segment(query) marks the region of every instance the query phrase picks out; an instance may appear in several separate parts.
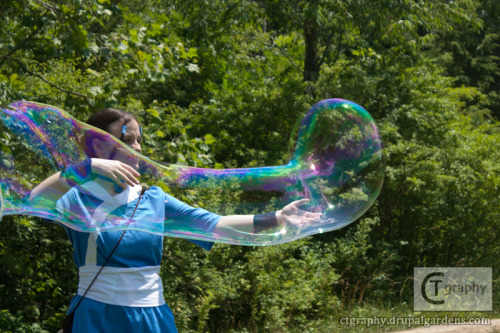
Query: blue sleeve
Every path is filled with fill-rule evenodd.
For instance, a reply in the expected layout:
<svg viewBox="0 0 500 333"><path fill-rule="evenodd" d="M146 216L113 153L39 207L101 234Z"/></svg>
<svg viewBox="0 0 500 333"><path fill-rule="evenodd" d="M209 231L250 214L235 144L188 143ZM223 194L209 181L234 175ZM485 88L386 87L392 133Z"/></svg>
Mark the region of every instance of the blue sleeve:
<svg viewBox="0 0 500 333"><path fill-rule="evenodd" d="M76 230L82 230L85 232L91 232L87 229L91 227L92 215L91 207L97 207L100 202L96 199L89 199L87 196L85 201L80 195L80 189L76 187L73 187L56 202L56 206L60 217L63 219L60 223Z"/></svg>
<svg viewBox="0 0 500 333"><path fill-rule="evenodd" d="M169 224L175 224L177 228L181 229L197 231L201 231L204 233L211 233L214 229L221 217L221 216L200 208L195 208L186 204L167 194L165 194L165 221ZM193 243L207 250L211 249L214 243L213 242L197 240L189 240Z"/></svg>

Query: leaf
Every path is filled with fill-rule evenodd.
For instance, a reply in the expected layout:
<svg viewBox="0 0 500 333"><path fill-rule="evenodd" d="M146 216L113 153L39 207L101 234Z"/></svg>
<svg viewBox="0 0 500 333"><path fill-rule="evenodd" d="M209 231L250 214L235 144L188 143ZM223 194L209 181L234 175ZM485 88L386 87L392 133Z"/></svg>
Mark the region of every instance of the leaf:
<svg viewBox="0 0 500 333"><path fill-rule="evenodd" d="M160 118L160 116L157 110L149 108L150 109L146 109L146 112L155 118L162 120Z"/></svg>
<svg viewBox="0 0 500 333"><path fill-rule="evenodd" d="M92 96L96 96L104 94L103 93L103 91L101 87L99 86L94 86L89 88L89 92Z"/></svg>
<svg viewBox="0 0 500 333"><path fill-rule="evenodd" d="M214 135L208 134L207 134L204 136L205 142L207 145L211 145L212 143L216 142L216 139L212 136Z"/></svg>
<svg viewBox="0 0 500 333"><path fill-rule="evenodd" d="M186 69L191 72L197 72L198 74L199 70L199 66L195 64L191 63L186 66Z"/></svg>

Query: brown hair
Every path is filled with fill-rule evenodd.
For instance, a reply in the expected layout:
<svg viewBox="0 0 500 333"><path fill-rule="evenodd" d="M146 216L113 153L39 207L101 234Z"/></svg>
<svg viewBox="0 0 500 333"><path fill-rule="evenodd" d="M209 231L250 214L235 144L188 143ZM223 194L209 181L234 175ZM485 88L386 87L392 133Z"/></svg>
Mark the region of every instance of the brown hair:
<svg viewBox="0 0 500 333"><path fill-rule="evenodd" d="M133 115L127 112L118 109L108 108L99 111L90 116L86 123L90 125L98 128L107 132L109 132L109 126L113 123L117 121L121 121L122 125L126 125L130 120L134 120L138 122L137 118Z"/></svg>
<svg viewBox="0 0 500 333"><path fill-rule="evenodd" d="M87 124L98 128L109 133L109 127L117 121L120 121L122 125L126 125L129 121L134 120L138 122L137 118L133 115L127 112L118 109L108 108L99 111L91 115L87 121ZM100 136L95 134L98 134L94 132L90 135L85 135L85 140L86 151L87 155L91 158L97 157L92 145L92 140ZM91 134L88 131L87 134Z"/></svg>

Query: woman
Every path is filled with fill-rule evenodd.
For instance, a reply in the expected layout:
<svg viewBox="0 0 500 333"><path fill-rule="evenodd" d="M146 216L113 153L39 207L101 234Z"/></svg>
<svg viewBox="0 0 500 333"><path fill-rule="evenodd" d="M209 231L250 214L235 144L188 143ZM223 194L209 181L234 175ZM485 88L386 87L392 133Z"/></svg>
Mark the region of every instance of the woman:
<svg viewBox="0 0 500 333"><path fill-rule="evenodd" d="M108 143L101 138L86 138L88 159L48 178L31 192L30 201L35 204L39 198L57 201L57 209L62 215L84 217L98 226L118 210L128 219L168 219L180 224L186 224L205 233L230 234L236 231L256 231L285 224L300 225L317 219L322 215L299 210L299 206L309 201L305 199L297 201L276 212L260 215L244 215L220 216L205 210L188 206L154 186L144 191L139 184L138 159L125 150ZM74 249L74 260L79 269L79 283L78 294L72 299L68 313L74 313L73 332L177 332L172 312L163 299L162 283L159 274L163 243L163 236L133 230L85 233L65 228ZM132 115L117 109L105 109L91 116L87 123L103 130L118 138L137 152L141 152L141 128L136 118ZM202 241L191 241L209 251L214 243ZM96 179L85 178L92 173Z"/></svg>

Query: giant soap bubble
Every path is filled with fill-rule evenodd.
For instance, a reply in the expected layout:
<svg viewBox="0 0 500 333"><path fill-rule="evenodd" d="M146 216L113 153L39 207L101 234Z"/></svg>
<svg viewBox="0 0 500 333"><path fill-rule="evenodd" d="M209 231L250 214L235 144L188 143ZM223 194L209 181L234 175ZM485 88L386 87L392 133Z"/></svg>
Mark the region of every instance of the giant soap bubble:
<svg viewBox="0 0 500 333"><path fill-rule="evenodd" d="M1 202L0 215L31 215L54 221L76 230L88 232L129 229L182 238L204 240L243 245L270 245L288 242L310 235L340 228L358 219L372 205L381 189L383 180L382 145L376 125L367 111L355 103L340 99L328 99L315 104L297 124L293 131L290 146L290 161L287 165L252 168L220 169L197 168L180 165L158 163L136 152L111 135L76 120L60 109L47 105L23 101L14 103L0 113L0 194ZM230 235L204 231L166 219L158 220L154 218L128 221L120 210L108 211L105 220L98 223L88 213L98 207L87 207L83 210L69 211L60 209L59 199L69 193L56 193L28 201L31 190L49 176L87 158L89 149L89 140L97 139L126 153L132 159L139 159L141 180L147 186L157 186L177 199L222 215L245 214L259 214L280 209L292 201L307 198L310 202L300 208L307 211L324 213L320 220L298 227L278 227L256 232L235 232ZM83 182L91 183L94 175L82 175Z"/></svg>

